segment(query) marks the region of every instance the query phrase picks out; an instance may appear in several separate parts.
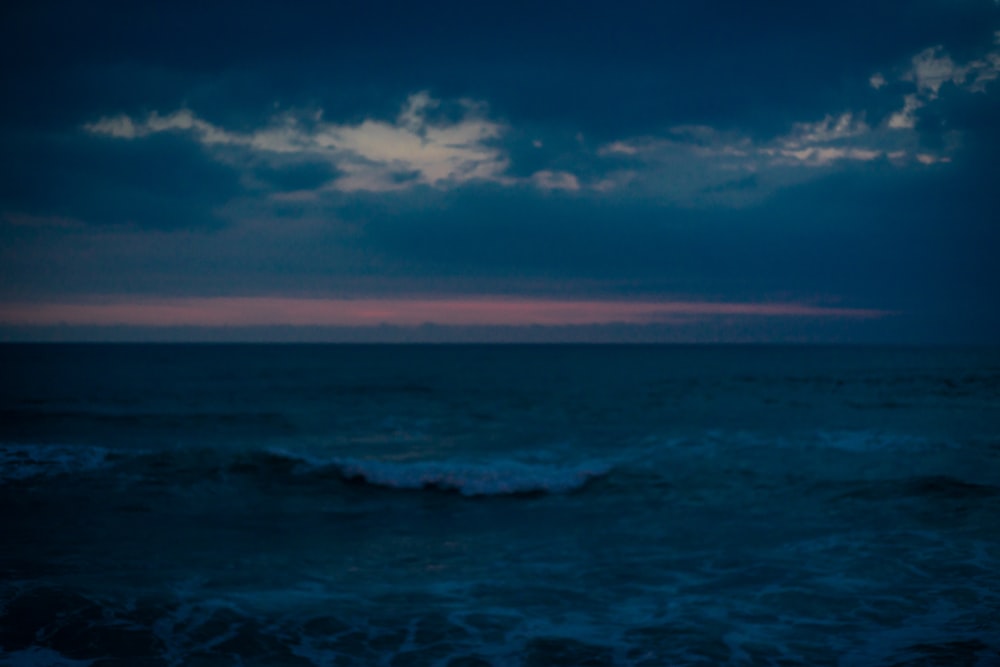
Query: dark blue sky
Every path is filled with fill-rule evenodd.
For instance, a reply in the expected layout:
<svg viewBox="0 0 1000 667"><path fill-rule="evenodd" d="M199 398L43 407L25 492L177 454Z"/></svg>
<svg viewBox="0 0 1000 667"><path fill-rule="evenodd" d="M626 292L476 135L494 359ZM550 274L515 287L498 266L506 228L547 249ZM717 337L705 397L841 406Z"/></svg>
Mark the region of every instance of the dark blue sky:
<svg viewBox="0 0 1000 667"><path fill-rule="evenodd" d="M642 340L1000 342L1000 166L1000 6L993 0L847 2L831 4L794 2L302 3L7 3L0 11L3 104L0 111L0 327L3 338L214 338L408 340Z"/></svg>

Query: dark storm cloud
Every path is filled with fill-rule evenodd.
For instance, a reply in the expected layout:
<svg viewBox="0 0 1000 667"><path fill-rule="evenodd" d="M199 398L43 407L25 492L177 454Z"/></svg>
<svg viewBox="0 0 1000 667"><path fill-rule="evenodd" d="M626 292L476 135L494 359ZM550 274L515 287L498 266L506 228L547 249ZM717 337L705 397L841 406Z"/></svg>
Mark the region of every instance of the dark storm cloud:
<svg viewBox="0 0 1000 667"><path fill-rule="evenodd" d="M284 5L269 2L213 3L34 3L7 10L4 34L5 82L23 103L3 112L25 116L25 107L93 109L97 100L115 104L104 111L132 111L134 106L186 100L209 115L246 114L276 101L320 104L336 117L390 112L408 92L424 87L445 98L467 95L490 100L512 120L561 125L570 117L583 130L610 138L624 131L644 132L669 124L697 122L731 126L751 122L763 130L780 131L780 124L825 113L843 104L853 105L870 94L864 83L873 70L897 67L901 59L931 44L942 44L960 56L991 39L998 8L991 2L890 1L823 4L792 2L749 3L717 0L713 2L660 3L555 2L545 3L344 3ZM60 97L50 84L74 94Z"/></svg>
<svg viewBox="0 0 1000 667"><path fill-rule="evenodd" d="M13 135L9 131L4 141L6 151L0 166L0 200L6 213L63 217L95 225L126 224L157 228L184 227L219 224L213 208L224 203L238 191L238 173L206 158L198 147L166 137L157 137L141 143L105 142L81 135L59 136Z"/></svg>

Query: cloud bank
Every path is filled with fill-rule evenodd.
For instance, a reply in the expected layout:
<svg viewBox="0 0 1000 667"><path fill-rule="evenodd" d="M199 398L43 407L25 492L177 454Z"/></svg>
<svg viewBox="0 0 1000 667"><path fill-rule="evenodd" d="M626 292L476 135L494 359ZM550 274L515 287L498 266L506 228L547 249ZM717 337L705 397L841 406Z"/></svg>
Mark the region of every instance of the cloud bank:
<svg viewBox="0 0 1000 667"><path fill-rule="evenodd" d="M457 119L430 119L429 114L443 104L424 91L410 95L393 122L368 118L354 125L325 122L320 111L309 117L302 114L286 113L274 117L268 126L249 132L238 132L214 125L185 108L165 115L153 112L142 120L123 115L104 117L83 127L88 133L124 140L134 140L160 133L175 132L188 134L221 160L238 163L248 155L278 165L306 161L323 161L332 166L338 174L321 188L348 192L361 191L382 192L403 189L417 184L445 188L473 181L501 181L509 163L505 155L494 143L505 131L505 125L486 117L484 105L465 99L458 100L455 105L460 115Z"/></svg>
<svg viewBox="0 0 1000 667"><path fill-rule="evenodd" d="M323 110L281 112L257 129L239 131L215 124L186 108L167 113L152 112L142 118L122 114L105 116L83 126L88 134L131 142L166 133L182 134L197 142L215 159L238 169L260 163L276 168L323 163L329 171L321 182L273 195L283 201L309 201L325 193L402 192L420 186L446 190L479 183L508 187L532 187L545 192L602 194L626 190L631 184L646 183L645 192L684 205L744 205L759 201L782 187L818 177L832 169L881 161L896 167L923 167L952 161L957 138L933 149L923 145L917 126L921 111L940 98L946 85L963 94L983 93L1000 75L1000 32L991 49L964 63L957 63L940 45L921 50L896 72L870 74L868 86L886 98L903 93L897 109L880 117L870 109L837 110L817 119L792 122L783 133L763 140L747 132L697 124L671 126L658 134L619 138L593 146L578 132L576 144L550 150L547 143L535 138L530 145L546 158L535 168L525 171L512 160L511 143L523 130L491 117L489 104L464 97L445 101L425 91L410 94L392 121L368 116L357 122L327 122Z"/></svg>

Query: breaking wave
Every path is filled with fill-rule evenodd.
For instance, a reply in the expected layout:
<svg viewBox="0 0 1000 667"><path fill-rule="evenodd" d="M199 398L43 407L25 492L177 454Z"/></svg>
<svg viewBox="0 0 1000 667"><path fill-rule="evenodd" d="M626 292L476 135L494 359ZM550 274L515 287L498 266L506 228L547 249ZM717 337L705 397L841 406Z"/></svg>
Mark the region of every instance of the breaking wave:
<svg viewBox="0 0 1000 667"><path fill-rule="evenodd" d="M104 448L87 446L2 444L0 448L0 485L9 482L51 477L63 474L86 472L95 470L108 466L110 451Z"/></svg>
<svg viewBox="0 0 1000 667"><path fill-rule="evenodd" d="M224 480L236 476L291 482L295 480L329 484L332 477L338 482L401 490L436 490L456 493L469 497L568 493L580 489L592 480L607 475L613 467L609 462L597 460L558 463L525 461L509 458L472 461L454 460L401 461L343 457L324 458L282 449L253 450L240 452L205 448L188 448L154 451L127 451L80 445L34 445L0 444L0 485L14 482L41 483L57 476L91 473L110 468L125 471L130 479L154 479L182 484L195 481Z"/></svg>
<svg viewBox="0 0 1000 667"><path fill-rule="evenodd" d="M297 461L299 473L335 473L345 481L401 490L433 489L456 492L468 497L483 496L520 495L542 493L567 493L580 489L590 481L608 474L613 466L600 460L566 464L525 462L512 459L485 461L428 461L406 462L351 458L334 458L327 460L304 457L279 450L270 450L273 455Z"/></svg>

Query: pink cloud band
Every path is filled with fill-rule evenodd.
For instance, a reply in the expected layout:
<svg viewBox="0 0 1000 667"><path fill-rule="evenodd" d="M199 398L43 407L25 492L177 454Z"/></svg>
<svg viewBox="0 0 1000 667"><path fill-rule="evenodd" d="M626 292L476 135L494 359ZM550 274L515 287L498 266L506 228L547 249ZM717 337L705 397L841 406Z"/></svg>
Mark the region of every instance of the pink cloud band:
<svg viewBox="0 0 1000 667"><path fill-rule="evenodd" d="M487 297L384 299L376 298L340 299L270 297L199 297L195 298L157 298L140 300L108 299L83 303L0 303L0 323L7 325L36 326L67 325L194 326L199 327L284 325L289 326L416 326L424 324L479 326L582 325L617 323L644 324L682 319L701 319L717 317L783 317L871 319L887 315L887 311L819 306L800 303L753 303L688 301L568 300Z"/></svg>

